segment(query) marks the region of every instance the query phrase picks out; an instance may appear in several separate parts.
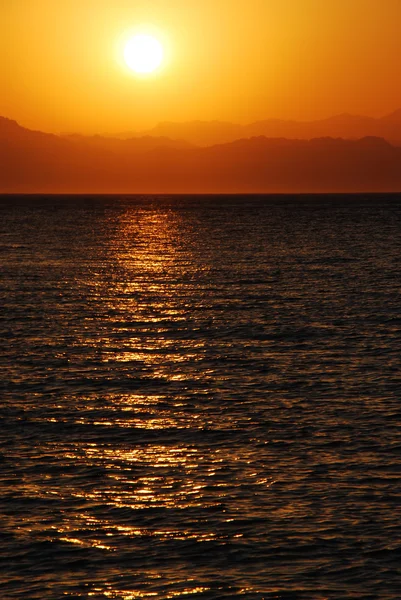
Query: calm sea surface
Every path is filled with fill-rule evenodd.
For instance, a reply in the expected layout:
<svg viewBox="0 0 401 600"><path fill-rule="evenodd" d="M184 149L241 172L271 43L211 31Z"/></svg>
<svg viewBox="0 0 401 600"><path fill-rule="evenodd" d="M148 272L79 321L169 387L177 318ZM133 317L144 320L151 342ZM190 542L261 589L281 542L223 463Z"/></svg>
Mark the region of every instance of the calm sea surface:
<svg viewBox="0 0 401 600"><path fill-rule="evenodd" d="M0 485L1 541L1 599L233 599L401 599L401 196L392 196L174 197L0 197L1 320Z"/></svg>

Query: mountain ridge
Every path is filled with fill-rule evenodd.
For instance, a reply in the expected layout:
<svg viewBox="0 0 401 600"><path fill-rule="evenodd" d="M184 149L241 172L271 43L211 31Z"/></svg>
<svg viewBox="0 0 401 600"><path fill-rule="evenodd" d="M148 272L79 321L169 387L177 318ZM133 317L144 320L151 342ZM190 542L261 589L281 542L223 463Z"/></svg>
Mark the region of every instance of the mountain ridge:
<svg viewBox="0 0 401 600"><path fill-rule="evenodd" d="M271 193L346 192L401 191L401 149L381 137L367 136L354 140L323 136L308 140L254 136L207 147L185 145L155 138L138 141L107 140L101 136L95 139L77 136L61 136L25 129L12 120L0 117L0 193Z"/></svg>
<svg viewBox="0 0 401 600"><path fill-rule="evenodd" d="M140 133L150 135L165 135L170 137L183 139L193 144L205 146L232 141L239 138L260 135L268 137L286 137L290 139L311 139L315 137L341 137L345 139L354 139L369 136L382 137L395 144L401 146L401 109L397 109L383 117L377 118L345 113L317 120L301 121L277 119L268 119L256 121L246 125L241 125L224 121L189 121L184 123L162 122L152 128Z"/></svg>

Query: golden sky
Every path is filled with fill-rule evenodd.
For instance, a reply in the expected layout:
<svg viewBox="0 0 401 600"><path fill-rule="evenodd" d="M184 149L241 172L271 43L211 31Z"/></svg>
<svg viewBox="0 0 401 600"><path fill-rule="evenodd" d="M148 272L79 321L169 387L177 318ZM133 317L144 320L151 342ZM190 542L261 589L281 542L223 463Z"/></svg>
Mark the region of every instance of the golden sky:
<svg viewBox="0 0 401 600"><path fill-rule="evenodd" d="M308 120L344 112L380 116L401 107L401 0L0 0L0 114L17 120L26 127L56 132L109 133L146 129L161 121L208 120L215 119L246 123L265 118ZM159 38L166 50L166 62L157 73L147 77L136 77L126 66L122 57L124 41L135 32L147 32Z"/></svg>

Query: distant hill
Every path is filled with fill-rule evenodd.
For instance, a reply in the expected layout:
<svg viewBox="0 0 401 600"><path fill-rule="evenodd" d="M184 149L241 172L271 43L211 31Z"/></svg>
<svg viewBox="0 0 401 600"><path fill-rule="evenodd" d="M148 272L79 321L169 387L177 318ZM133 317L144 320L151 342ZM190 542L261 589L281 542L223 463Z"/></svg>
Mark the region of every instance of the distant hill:
<svg viewBox="0 0 401 600"><path fill-rule="evenodd" d="M246 127L228 122L214 121L193 121L184 123L168 122L164 122L160 123L154 128L144 132L139 135L160 136L165 136L183 140L199 146L207 146L229 142L252 135L247 133Z"/></svg>
<svg viewBox="0 0 401 600"><path fill-rule="evenodd" d="M166 136L155 136L145 135L137 137L127 138L115 138L97 135L91 136L86 136L78 134L70 134L61 136L65 139L75 143L89 146L95 148L103 149L122 154L130 153L135 154L163 147L182 149L189 148L194 145L184 140L180 140L172 139Z"/></svg>
<svg viewBox="0 0 401 600"><path fill-rule="evenodd" d="M157 139L133 140L126 142L76 136L63 137L28 130L5 118L0 118L0 193L181 193L354 192L401 191L401 148L395 147L381 138L370 136L355 141L326 137L311 140L257 137L206 147L191 147L186 144Z"/></svg>
<svg viewBox="0 0 401 600"><path fill-rule="evenodd" d="M393 144L401 146L401 109L380 119L344 114L316 121L302 122L270 119L242 126L226 122L212 121L196 121L184 123L163 122L145 133L151 136L166 136L172 138L185 140L193 144L204 146L230 142L237 139L263 135L267 137L282 137L290 139L310 139L318 137L340 137L346 139L358 139L368 136L382 137Z"/></svg>

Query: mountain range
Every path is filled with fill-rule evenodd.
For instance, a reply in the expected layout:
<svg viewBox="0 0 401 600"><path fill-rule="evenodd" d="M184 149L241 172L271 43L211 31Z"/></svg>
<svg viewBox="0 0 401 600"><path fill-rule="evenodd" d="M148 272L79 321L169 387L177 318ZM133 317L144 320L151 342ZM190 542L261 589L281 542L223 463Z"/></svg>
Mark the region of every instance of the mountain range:
<svg viewBox="0 0 401 600"><path fill-rule="evenodd" d="M150 136L164 136L175 139L181 139L196 145L206 146L234 141L237 139L261 136L272 138L303 139L311 139L321 137L328 137L350 139L358 139L368 136L381 137L394 144L401 146L401 108L381 118L376 118L343 114L324 119L304 122L274 119L259 121L246 125L239 125L228 122L212 121L196 121L180 123L164 122L143 133ZM122 134L121 137L131 137L138 134Z"/></svg>
<svg viewBox="0 0 401 600"><path fill-rule="evenodd" d="M176 140L164 135L122 139L97 136L61 136L29 130L6 118L0 118L0 193L197 193L362 192L401 191L401 149L381 137L367 136L356 139L321 137L309 139L290 139L283 137L252 136L209 146L193 146L193 140ZM398 111L392 117L397 120Z"/></svg>

